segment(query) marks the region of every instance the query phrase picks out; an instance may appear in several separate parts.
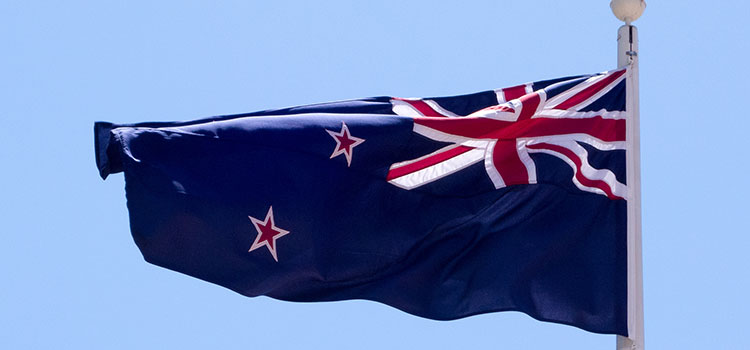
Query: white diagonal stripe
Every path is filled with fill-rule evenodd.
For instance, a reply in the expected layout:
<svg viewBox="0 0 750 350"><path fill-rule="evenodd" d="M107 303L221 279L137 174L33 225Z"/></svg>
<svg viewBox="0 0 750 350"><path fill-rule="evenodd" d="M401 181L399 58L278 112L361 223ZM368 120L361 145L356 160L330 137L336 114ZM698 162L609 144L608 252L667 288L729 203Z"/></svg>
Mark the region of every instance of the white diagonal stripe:
<svg viewBox="0 0 750 350"><path fill-rule="evenodd" d="M575 153L581 162L581 174L586 178L592 180L599 180L605 182L611 190L614 195L624 198L628 197L627 186L617 181L615 174L607 169L598 169L594 168L589 164L587 151L581 146L574 141L565 141L561 142L545 142L563 147ZM578 170L576 164L569 158L565 155L549 149L528 149L529 152L550 154L564 160L574 170L574 175L572 180L578 188L584 191L592 192L600 194L606 194L598 188L585 186L576 179L575 174ZM527 144L532 145L539 142L531 141Z"/></svg>
<svg viewBox="0 0 750 350"><path fill-rule="evenodd" d="M463 169L484 159L485 150L481 149L474 149L449 159L428 167L391 180L389 182L399 187L406 189L412 189L424 185L454 173Z"/></svg>

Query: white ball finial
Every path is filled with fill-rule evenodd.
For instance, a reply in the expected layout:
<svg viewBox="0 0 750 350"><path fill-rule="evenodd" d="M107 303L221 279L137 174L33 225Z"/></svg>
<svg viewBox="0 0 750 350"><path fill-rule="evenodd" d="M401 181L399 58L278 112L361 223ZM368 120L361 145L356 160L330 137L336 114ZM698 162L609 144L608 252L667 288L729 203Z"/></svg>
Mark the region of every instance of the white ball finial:
<svg viewBox="0 0 750 350"><path fill-rule="evenodd" d="M642 14L646 8L646 4L644 0L611 0L610 5L612 11L617 18L629 24L639 18Z"/></svg>

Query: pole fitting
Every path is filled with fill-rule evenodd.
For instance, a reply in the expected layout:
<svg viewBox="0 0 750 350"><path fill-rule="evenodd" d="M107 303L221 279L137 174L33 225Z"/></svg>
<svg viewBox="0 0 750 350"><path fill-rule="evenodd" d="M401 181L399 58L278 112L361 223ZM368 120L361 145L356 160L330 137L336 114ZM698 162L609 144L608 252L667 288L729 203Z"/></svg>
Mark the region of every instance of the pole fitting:
<svg viewBox="0 0 750 350"><path fill-rule="evenodd" d="M613 0L610 2L610 6L614 15L619 19L629 25L634 21L640 17L646 8L646 4L644 0Z"/></svg>

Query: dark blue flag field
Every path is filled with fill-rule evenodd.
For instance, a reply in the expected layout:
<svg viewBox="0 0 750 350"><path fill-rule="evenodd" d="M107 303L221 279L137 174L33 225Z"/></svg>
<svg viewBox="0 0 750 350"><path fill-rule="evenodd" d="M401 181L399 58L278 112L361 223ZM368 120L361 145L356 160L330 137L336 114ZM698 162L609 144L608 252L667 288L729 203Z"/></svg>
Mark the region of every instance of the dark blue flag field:
<svg viewBox="0 0 750 350"><path fill-rule="evenodd" d="M304 302L366 299L381 302L414 315L445 321L483 313L511 310L520 311L536 319L572 325L592 332L627 335L627 199L631 197L626 182L627 123L630 117L625 110L627 68L598 74L558 79L459 96L418 99L379 97L179 122L155 122L121 125L104 122L95 123L96 160L101 176L124 172L132 237L148 262L229 288L248 297L264 295L283 300Z"/></svg>

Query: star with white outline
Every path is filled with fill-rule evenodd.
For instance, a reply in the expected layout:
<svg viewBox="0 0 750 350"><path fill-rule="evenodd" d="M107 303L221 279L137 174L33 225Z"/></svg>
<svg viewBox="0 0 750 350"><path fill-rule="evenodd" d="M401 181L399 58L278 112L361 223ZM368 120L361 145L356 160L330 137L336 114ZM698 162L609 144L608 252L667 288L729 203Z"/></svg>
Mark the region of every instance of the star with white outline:
<svg viewBox="0 0 750 350"><path fill-rule="evenodd" d="M335 132L330 130L326 130L334 139L336 142L336 147L334 151L330 157L331 159L339 155L344 154L346 158L348 168L351 164L352 156L353 152L353 148L365 141L365 139L355 137L351 136L351 135L347 126L343 121L342 124L342 128L340 132Z"/></svg>
<svg viewBox="0 0 750 350"><path fill-rule="evenodd" d="M262 221L253 217L249 216L248 217L252 222L258 233L253 244L247 252L250 252L263 246L266 246L276 262L278 262L276 247L276 240L290 232L282 229L281 229L275 225L272 206L271 205L264 221Z"/></svg>

